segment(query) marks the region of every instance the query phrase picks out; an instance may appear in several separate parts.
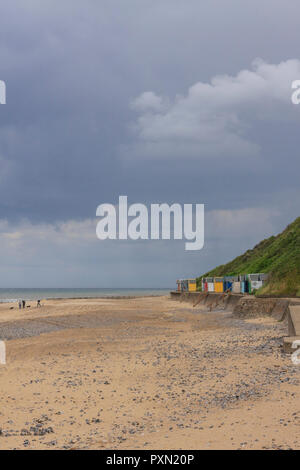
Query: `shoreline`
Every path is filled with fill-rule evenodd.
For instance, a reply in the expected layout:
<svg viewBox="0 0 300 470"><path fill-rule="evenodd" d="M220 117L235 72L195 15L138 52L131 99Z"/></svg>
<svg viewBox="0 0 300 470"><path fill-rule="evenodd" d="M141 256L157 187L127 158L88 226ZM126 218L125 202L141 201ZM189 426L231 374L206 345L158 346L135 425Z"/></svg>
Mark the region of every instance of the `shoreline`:
<svg viewBox="0 0 300 470"><path fill-rule="evenodd" d="M164 294L155 294L149 295L145 294L137 295L127 295L121 296L123 295L108 296L110 295L97 296L67 297L51 297L39 299L44 301L59 300L59 301L66 300L95 300L100 299L98 300L109 299L125 299L123 300L130 299L148 298L157 297L163 297L168 296L168 292ZM0 305L5 304L18 303L20 299L0 299ZM38 298L34 299L23 299L27 302L37 302Z"/></svg>

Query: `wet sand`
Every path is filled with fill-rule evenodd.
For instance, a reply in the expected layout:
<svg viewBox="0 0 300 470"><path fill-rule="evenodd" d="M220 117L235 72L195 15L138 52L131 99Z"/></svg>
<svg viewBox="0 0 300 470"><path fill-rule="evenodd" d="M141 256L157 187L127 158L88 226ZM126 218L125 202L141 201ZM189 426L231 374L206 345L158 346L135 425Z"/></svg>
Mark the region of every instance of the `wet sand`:
<svg viewBox="0 0 300 470"><path fill-rule="evenodd" d="M0 339L6 339L7 364L0 367L0 449L282 449L299 449L300 427L300 366L293 365L290 356L282 353L282 337L288 333L286 325L267 318L248 321L234 319L230 313L222 311L207 312L198 306L194 308L189 304L173 301L166 297L129 299L54 300L45 302L42 308L32 307L21 311L6 304L0 306Z"/></svg>

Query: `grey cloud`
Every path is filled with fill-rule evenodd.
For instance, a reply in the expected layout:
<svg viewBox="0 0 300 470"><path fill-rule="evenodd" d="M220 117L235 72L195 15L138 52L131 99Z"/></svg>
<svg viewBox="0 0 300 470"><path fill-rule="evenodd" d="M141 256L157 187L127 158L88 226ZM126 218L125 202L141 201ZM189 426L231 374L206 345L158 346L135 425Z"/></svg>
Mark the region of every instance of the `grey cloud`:
<svg viewBox="0 0 300 470"><path fill-rule="evenodd" d="M0 79L7 83L7 104L0 107L0 219L7 219L9 233L26 220L33 227L19 244L2 251L1 281L13 285L26 283L48 285L57 280L64 285L108 285L116 271L118 282L124 285L137 285L143 277L145 285L170 284L174 276L193 275L229 258L267 234L278 230L298 215L299 185L299 108L286 102L286 79L298 71L299 1L290 0L288 9L284 0L256 0L246 3L233 0L198 2L135 0L122 1L36 0L23 1L1 2ZM96 240L86 239L81 230L82 242L58 228L62 242L53 241L54 233L44 241L36 238L41 226L59 226L67 221L79 222L94 217L97 205L104 202L116 203L120 194L127 194L131 202L194 202L205 203L208 211L233 211L240 223L249 228L243 210L261 210L273 215L267 225L259 218L262 230L248 235L244 233L232 245L229 233L240 233L241 227L230 222L226 237L215 237L215 232L223 233L220 223L209 222L205 249L194 255L188 254L172 244L128 244L103 250ZM184 119L182 110L195 118L193 107L196 99L206 111L200 118L202 133L200 151L210 156L199 160L199 142L195 136L195 119ZM250 68L255 57L261 57L268 66L258 74ZM213 88L225 92L207 102ZM218 75L220 82L209 88L210 81ZM191 163L186 162L187 153L195 157ZM137 109L144 121L136 122ZM177 158L161 159L161 154Z"/></svg>
<svg viewBox="0 0 300 470"><path fill-rule="evenodd" d="M260 59L254 62L252 70L243 70L233 77L226 75L213 77L210 83L199 82L190 87L186 95L178 95L164 110L162 103L167 100L150 92L144 93L134 101L134 107L140 114L134 127L139 142L128 149L126 155L137 158L182 158L186 159L193 158L203 159L213 157L228 159L234 157L243 158L256 157L261 153L263 145L255 136L248 137L247 130L259 125L275 121L284 122L298 120L298 114L291 104L291 88L293 80L300 75L300 61L295 59L275 65L266 63Z"/></svg>

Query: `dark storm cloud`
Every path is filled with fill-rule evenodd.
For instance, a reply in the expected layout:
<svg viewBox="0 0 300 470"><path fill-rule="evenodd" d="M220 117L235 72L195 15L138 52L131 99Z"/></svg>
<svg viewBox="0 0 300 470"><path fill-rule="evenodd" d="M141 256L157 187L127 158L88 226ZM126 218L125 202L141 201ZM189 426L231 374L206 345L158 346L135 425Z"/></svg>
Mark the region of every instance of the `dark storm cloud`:
<svg viewBox="0 0 300 470"><path fill-rule="evenodd" d="M225 74L236 78L242 70L251 70L253 59L260 57L269 65L298 59L298 32L299 2L291 0L288 9L284 1L265 0L246 3L233 0L207 2L167 0L155 2L149 0L105 1L12 1L0 5L1 28L0 35L0 79L7 83L7 104L0 107L0 218L8 222L7 234L31 225L36 228L66 221L86 220L94 217L97 205L103 202L117 202L119 194L127 194L132 202L204 202L208 211L264 210L260 233L253 233L247 238L240 228L241 238L232 244L224 239L213 240L214 225L207 231L207 247L195 256L177 251L176 243L166 250L166 258L172 264L160 270L162 279L172 279L174 271L187 276L212 266L274 231L298 215L296 201L299 196L299 144L300 106L288 109L289 105L270 107L272 113L264 116L264 95L252 101L250 93L239 128L234 120L226 122L225 130L234 129L227 150L222 144L223 128L219 121L220 153L223 158L197 158L200 149L195 147L193 159L189 154L193 149L192 126L183 117L180 122L186 124L186 135L172 148L175 139L171 131L169 142L164 144L165 159L159 151L157 158L151 158L155 148L148 143L160 141L157 133L151 134L152 124L135 133L131 127L144 112L135 99L150 91L157 112L168 117L157 97L168 100L176 113L176 95L187 96L189 88L198 83L209 84L214 77ZM156 269L151 262L153 255L147 257L144 249L123 247L123 260L120 266L120 285L127 271L140 272L138 266L144 262L148 282L154 285ZM59 252L56 242L40 249L45 253L43 271L46 280L51 279L52 272L47 263ZM30 237L22 237L18 258L20 262L24 253L30 253ZM78 269L78 285L82 283L92 262L90 256L86 256L86 268ZM72 252L78 259L90 250L83 244ZM238 109L233 104L235 97L228 94L227 112ZM271 101L280 91L280 82L272 84ZM111 261L105 260L107 270L114 270L113 249ZM139 132L148 132L146 141L141 142ZM150 155L147 159L143 158L145 143ZM284 74L281 80L290 80L292 75ZM141 278L132 274L133 285ZM207 115L208 122L214 118L211 110ZM250 219L255 221L254 212L248 212ZM221 111L216 100L216 115ZM31 256L39 258L41 253L36 252ZM203 133L207 123L204 119L202 126ZM159 129L166 132L166 128L159 124Z"/></svg>

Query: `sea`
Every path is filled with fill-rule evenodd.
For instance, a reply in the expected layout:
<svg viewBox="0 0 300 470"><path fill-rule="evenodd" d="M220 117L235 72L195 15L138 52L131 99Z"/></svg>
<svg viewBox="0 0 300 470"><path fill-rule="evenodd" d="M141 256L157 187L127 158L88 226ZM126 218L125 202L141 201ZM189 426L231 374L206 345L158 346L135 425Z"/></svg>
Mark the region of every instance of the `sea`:
<svg viewBox="0 0 300 470"><path fill-rule="evenodd" d="M171 289L163 288L85 288L0 288L0 303L16 302L20 300L32 301L37 300L56 299L77 298L86 298L127 297L150 296L158 296L167 295Z"/></svg>

